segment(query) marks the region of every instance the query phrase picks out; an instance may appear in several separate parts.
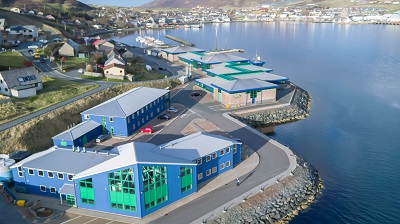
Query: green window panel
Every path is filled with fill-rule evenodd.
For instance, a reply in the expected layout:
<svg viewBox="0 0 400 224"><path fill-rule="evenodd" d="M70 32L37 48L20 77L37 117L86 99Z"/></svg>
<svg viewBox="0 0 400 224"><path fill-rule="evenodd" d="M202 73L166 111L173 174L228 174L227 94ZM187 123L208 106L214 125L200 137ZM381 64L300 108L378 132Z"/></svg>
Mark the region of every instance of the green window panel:
<svg viewBox="0 0 400 224"><path fill-rule="evenodd" d="M66 204L71 206L75 206L76 204L75 200L75 196L73 195L66 195Z"/></svg>
<svg viewBox="0 0 400 224"><path fill-rule="evenodd" d="M85 204L95 205L94 204L95 202L93 185L92 178L88 178L80 181L79 182L81 202Z"/></svg>
<svg viewBox="0 0 400 224"><path fill-rule="evenodd" d="M115 171L108 174L109 189L110 197L110 202L111 208L124 210L131 211L136 211L136 198L134 180L134 172L133 168L129 168L124 170Z"/></svg>
<svg viewBox="0 0 400 224"><path fill-rule="evenodd" d="M180 167L180 171L181 189L181 193L183 193L187 191L192 189L192 168L190 167Z"/></svg>
<svg viewBox="0 0 400 224"><path fill-rule="evenodd" d="M61 141L60 144L62 146L67 146L67 142L63 141Z"/></svg>
<svg viewBox="0 0 400 224"><path fill-rule="evenodd" d="M168 200L168 195L167 178L166 167L156 166L142 166L142 175L144 190L144 195L145 209L149 209Z"/></svg>

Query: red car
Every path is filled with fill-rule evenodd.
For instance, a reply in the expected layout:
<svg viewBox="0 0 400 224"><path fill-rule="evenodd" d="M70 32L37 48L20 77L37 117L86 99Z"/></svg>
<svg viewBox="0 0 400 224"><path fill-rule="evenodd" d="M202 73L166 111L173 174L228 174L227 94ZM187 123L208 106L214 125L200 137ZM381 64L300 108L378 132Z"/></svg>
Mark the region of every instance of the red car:
<svg viewBox="0 0 400 224"><path fill-rule="evenodd" d="M151 126L147 126L143 128L140 128L140 132L143 133L153 133L154 131L152 127Z"/></svg>

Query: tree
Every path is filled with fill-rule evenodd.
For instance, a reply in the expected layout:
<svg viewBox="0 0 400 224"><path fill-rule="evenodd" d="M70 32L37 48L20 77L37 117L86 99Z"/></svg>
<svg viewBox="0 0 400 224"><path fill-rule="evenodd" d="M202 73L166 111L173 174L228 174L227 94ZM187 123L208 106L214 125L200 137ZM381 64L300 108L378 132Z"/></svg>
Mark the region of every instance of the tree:
<svg viewBox="0 0 400 224"><path fill-rule="evenodd" d="M86 71L91 72L93 71L93 69L91 65L89 63L86 67Z"/></svg>
<svg viewBox="0 0 400 224"><path fill-rule="evenodd" d="M96 52L94 53L93 58L94 62L99 63L103 57L103 53L98 51L94 51Z"/></svg>

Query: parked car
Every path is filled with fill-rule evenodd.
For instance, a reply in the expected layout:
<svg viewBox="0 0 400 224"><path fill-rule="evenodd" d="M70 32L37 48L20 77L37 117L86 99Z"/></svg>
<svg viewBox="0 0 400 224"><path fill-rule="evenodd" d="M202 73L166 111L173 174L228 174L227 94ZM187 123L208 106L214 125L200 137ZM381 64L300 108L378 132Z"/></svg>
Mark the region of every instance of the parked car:
<svg viewBox="0 0 400 224"><path fill-rule="evenodd" d="M32 45L28 46L28 49L38 49L38 46L36 45Z"/></svg>
<svg viewBox="0 0 400 224"><path fill-rule="evenodd" d="M84 69L82 68L78 70L78 73L84 73Z"/></svg>
<svg viewBox="0 0 400 224"><path fill-rule="evenodd" d="M166 114L161 114L163 115L159 115L157 118L161 120L168 120L171 118Z"/></svg>
<svg viewBox="0 0 400 224"><path fill-rule="evenodd" d="M39 59L41 63L46 63L45 59L43 57L39 57L41 58Z"/></svg>
<svg viewBox="0 0 400 224"><path fill-rule="evenodd" d="M178 111L176 108L172 107L171 107L167 109L167 112L177 113Z"/></svg>
<svg viewBox="0 0 400 224"><path fill-rule="evenodd" d="M157 68L160 70L165 70L165 68L161 67Z"/></svg>
<svg viewBox="0 0 400 224"><path fill-rule="evenodd" d="M29 49L28 52L29 53L32 55L34 54L34 51L31 49Z"/></svg>
<svg viewBox="0 0 400 224"><path fill-rule="evenodd" d="M191 92L191 97L196 97L201 96L201 94L197 92L193 92L192 94Z"/></svg>
<svg viewBox="0 0 400 224"><path fill-rule="evenodd" d="M33 57L36 59L38 59L42 56L38 53L36 51L33 55Z"/></svg>
<svg viewBox="0 0 400 224"><path fill-rule="evenodd" d="M96 143L99 143L104 141L109 137L107 135L103 134L101 135L100 135L96 138L95 142L96 140Z"/></svg>
<svg viewBox="0 0 400 224"><path fill-rule="evenodd" d="M154 131L152 127L151 126L147 126L143 128L140 128L140 132L143 133L153 133Z"/></svg>

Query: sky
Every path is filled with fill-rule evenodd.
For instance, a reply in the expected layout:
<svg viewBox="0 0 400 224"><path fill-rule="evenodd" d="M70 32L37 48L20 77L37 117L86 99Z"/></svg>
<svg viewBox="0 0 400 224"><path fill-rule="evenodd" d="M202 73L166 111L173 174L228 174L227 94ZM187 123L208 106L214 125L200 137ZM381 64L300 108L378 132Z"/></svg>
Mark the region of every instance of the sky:
<svg viewBox="0 0 400 224"><path fill-rule="evenodd" d="M117 6L123 6L127 7L134 6L139 6L146 3L152 1L150 0L77 0L79 1L86 4L106 5Z"/></svg>

